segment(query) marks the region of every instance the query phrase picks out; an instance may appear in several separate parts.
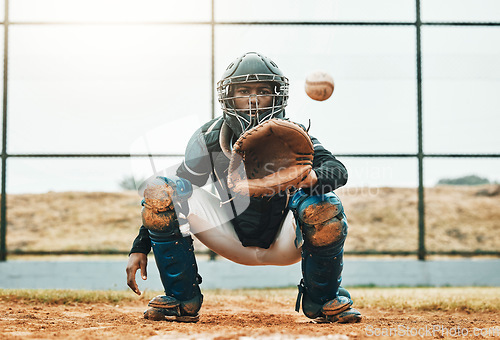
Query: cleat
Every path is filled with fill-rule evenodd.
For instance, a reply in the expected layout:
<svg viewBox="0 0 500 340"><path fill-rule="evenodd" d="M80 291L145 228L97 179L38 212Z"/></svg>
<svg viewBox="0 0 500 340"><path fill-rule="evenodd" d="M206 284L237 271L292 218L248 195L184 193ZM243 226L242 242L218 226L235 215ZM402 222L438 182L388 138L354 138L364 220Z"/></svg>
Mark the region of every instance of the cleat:
<svg viewBox="0 0 500 340"><path fill-rule="evenodd" d="M158 308L152 307L144 312L144 318L149 320L156 321L171 321L189 323L199 322L199 315L197 314L192 316L188 315L175 315L177 312L177 310L170 310L162 308Z"/></svg>
<svg viewBox="0 0 500 340"><path fill-rule="evenodd" d="M178 307L181 303L176 299L170 296L162 295L158 295L151 300L149 301L148 306L157 308L170 309Z"/></svg>
<svg viewBox="0 0 500 340"><path fill-rule="evenodd" d="M161 321L165 320L165 314L161 312L161 309L157 308L150 308L144 312L144 318L149 320L156 321Z"/></svg>
<svg viewBox="0 0 500 340"><path fill-rule="evenodd" d="M353 308L350 308L338 314L325 316L325 319L329 320L327 321L329 322L346 323L355 323L360 322L362 318L361 313L357 310Z"/></svg>
<svg viewBox="0 0 500 340"><path fill-rule="evenodd" d="M350 299L346 297L342 296L339 296L329 301L324 304L321 310L324 315L335 315L349 309L353 303L354 302Z"/></svg>
<svg viewBox="0 0 500 340"><path fill-rule="evenodd" d="M176 319L173 321L188 323L194 323L199 321L199 314L192 316L185 315L187 316L177 316L173 317Z"/></svg>

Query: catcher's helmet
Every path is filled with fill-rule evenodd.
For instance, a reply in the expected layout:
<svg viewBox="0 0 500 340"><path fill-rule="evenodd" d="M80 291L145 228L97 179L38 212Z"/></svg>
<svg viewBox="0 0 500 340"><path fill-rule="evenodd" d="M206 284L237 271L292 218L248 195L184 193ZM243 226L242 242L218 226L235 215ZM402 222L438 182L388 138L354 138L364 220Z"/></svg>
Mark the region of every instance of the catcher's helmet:
<svg viewBox="0 0 500 340"><path fill-rule="evenodd" d="M248 52L235 60L228 66L217 86L218 97L222 109L225 122L238 137L245 131L254 126L266 120L273 118L283 118L285 114L284 109L287 104L288 98L289 82L275 63L267 57L255 52ZM271 84L274 92L270 95L264 95L273 97L270 106L259 108L258 114L252 115L250 109L236 109L234 101L235 98L233 89L235 85L251 83L257 83L262 82Z"/></svg>

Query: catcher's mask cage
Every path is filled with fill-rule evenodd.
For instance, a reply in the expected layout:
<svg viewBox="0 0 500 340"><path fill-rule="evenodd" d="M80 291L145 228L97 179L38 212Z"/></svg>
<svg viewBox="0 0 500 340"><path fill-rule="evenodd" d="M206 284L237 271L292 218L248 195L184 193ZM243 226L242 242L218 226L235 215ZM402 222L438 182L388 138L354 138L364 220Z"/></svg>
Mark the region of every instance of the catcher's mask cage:
<svg viewBox="0 0 500 340"><path fill-rule="evenodd" d="M218 98L224 115L224 119L234 133L238 136L247 130L267 120L274 118L284 118L284 110L288 102L289 82L274 62L266 57L254 52L249 52L239 58L228 66L222 78L217 85ZM239 85L247 85L253 83L264 83L270 85L272 89L272 93L268 94L254 94L246 96L234 96L234 89ZM248 104L247 108L237 110L234 99L244 98L248 99ZM262 103L263 97L271 97L271 101L268 106L258 107L259 103ZM255 99L255 104L251 104L253 99Z"/></svg>

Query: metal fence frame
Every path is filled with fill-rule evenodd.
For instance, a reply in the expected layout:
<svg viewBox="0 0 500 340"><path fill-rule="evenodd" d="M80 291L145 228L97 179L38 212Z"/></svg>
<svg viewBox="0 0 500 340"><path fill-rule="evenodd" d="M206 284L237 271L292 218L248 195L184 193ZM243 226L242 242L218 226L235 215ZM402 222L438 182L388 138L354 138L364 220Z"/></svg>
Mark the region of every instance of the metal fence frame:
<svg viewBox="0 0 500 340"><path fill-rule="evenodd" d="M346 22L342 21L318 22L215 22L215 0L211 0L211 20L206 22L139 22L129 23L113 22L114 25L146 25L150 24L183 25L206 25L211 27L211 86L210 90L211 106L211 117L215 118L215 104L214 100L215 86L215 77L214 73L215 63L215 27L222 25L267 25L298 26L302 25L317 26L408 26L415 27L416 37L417 124L418 148L417 153L390 154L335 154L340 157L367 157L390 158L418 158L418 251L351 251L347 254L364 255L416 255L419 260L425 260L427 255L448 255L471 256L481 255L492 256L500 256L500 251L473 251L467 252L461 251L437 252L427 251L425 245L425 210L423 176L424 168L423 164L424 158L500 158L500 153L476 154L461 154L457 153L447 154L423 153L422 124L422 89L421 26L500 26L500 22L422 22L420 12L420 0L415 0L416 21L412 22L366 22L358 21ZM8 64L9 25L92 25L103 24L103 22L9 22L9 0L5 0L5 18L3 23L4 29L3 99L3 116L1 170L0 241L0 261L6 261L7 254L25 255L100 254L126 254L125 252L103 251L76 251L72 252L66 251L43 252L39 251L22 251L8 252L6 245L7 217L6 194L6 167L8 158L71 158L80 157L109 158L146 157L150 156L167 157L183 156L176 154L159 154L153 155L139 154L7 154Z"/></svg>

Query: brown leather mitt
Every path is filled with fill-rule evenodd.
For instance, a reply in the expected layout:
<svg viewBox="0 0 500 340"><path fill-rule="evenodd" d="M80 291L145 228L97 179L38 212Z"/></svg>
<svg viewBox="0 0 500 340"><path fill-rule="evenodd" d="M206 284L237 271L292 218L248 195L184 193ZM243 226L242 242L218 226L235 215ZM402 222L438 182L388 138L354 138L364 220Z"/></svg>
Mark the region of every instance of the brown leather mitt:
<svg viewBox="0 0 500 340"><path fill-rule="evenodd" d="M237 194L259 197L276 195L289 189L297 188L302 181L311 173L314 154L313 144L308 134L301 125L286 120L275 118L266 121L243 133L233 147L228 173L228 187Z"/></svg>

